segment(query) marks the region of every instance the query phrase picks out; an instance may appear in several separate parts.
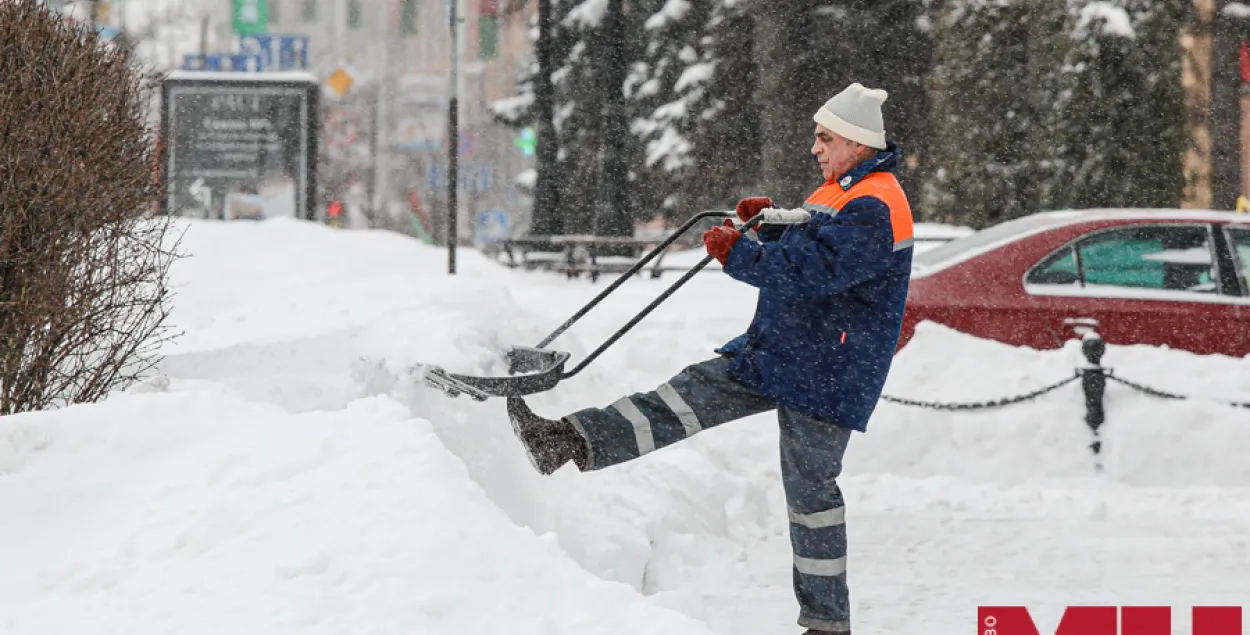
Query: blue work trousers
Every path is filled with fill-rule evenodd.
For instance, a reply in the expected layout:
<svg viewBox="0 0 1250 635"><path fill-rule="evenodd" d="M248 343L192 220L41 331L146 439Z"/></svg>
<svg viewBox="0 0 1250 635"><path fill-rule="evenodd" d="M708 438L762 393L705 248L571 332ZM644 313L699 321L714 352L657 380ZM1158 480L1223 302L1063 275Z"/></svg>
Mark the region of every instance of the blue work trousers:
<svg viewBox="0 0 1250 635"><path fill-rule="evenodd" d="M727 358L718 357L689 366L653 391L627 396L604 408L587 408L566 417L589 443L589 470L601 469L632 460L692 436L705 429L756 414L777 410L780 429L781 472L788 508L793 561L793 587L800 610L798 623L803 627L834 632L849 631L849 594L847 582L847 542L844 501L837 483L851 430L781 406L751 391L729 375Z"/></svg>

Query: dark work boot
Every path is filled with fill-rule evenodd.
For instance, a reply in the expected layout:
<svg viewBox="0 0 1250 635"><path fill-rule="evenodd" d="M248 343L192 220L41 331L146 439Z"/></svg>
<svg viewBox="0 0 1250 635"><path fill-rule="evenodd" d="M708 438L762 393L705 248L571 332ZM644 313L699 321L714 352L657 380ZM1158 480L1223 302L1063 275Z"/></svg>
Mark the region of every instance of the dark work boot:
<svg viewBox="0 0 1250 635"><path fill-rule="evenodd" d="M589 453L585 441L570 422L563 420L549 420L534 414L520 397L512 397L507 399L507 412L515 434L521 442L532 465L543 475L550 475L572 459L580 470L585 470Z"/></svg>

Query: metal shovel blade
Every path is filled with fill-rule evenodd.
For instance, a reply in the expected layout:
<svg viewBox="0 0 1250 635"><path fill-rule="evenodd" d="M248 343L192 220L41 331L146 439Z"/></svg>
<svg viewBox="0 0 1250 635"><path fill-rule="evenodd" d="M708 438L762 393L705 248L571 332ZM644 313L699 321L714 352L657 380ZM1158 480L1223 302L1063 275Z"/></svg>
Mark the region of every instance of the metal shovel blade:
<svg viewBox="0 0 1250 635"><path fill-rule="evenodd" d="M562 379L565 362L570 358L570 353L527 347L513 347L506 352L511 377L487 377L456 374L435 366L422 366L418 369L425 383L452 397L464 394L482 402L491 397L505 397L522 396L550 390Z"/></svg>

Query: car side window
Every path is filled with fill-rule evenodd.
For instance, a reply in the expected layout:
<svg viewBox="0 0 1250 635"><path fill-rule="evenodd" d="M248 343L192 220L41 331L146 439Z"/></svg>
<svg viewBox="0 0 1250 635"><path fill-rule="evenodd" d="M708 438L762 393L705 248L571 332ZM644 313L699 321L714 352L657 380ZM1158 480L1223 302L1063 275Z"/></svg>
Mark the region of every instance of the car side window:
<svg viewBox="0 0 1250 635"><path fill-rule="evenodd" d="M1250 229L1228 229L1228 235L1230 236L1237 258L1240 267L1240 271L1243 281L1250 283Z"/></svg>
<svg viewBox="0 0 1250 635"><path fill-rule="evenodd" d="M1026 281L1031 284L1043 284L1052 285L1075 284L1080 282L1079 273L1075 251L1072 247L1068 247L1052 255L1029 273Z"/></svg>
<svg viewBox="0 0 1250 635"><path fill-rule="evenodd" d="M1164 225L1152 224L1113 230L1097 234L1078 243L1077 249L1083 282L1087 287L1092 285L1212 293L1217 291L1214 261L1207 227L1194 225Z"/></svg>

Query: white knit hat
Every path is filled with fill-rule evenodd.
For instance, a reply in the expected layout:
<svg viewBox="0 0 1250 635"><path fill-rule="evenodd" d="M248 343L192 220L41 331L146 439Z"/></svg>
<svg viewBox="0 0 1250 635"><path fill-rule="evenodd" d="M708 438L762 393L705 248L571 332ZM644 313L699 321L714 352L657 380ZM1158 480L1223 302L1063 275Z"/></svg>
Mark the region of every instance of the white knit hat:
<svg viewBox="0 0 1250 635"><path fill-rule="evenodd" d="M857 81L826 102L816 113L813 118L815 122L846 138L877 149L885 149L887 145L885 134L881 107L888 97L887 91L880 89L867 89Z"/></svg>

